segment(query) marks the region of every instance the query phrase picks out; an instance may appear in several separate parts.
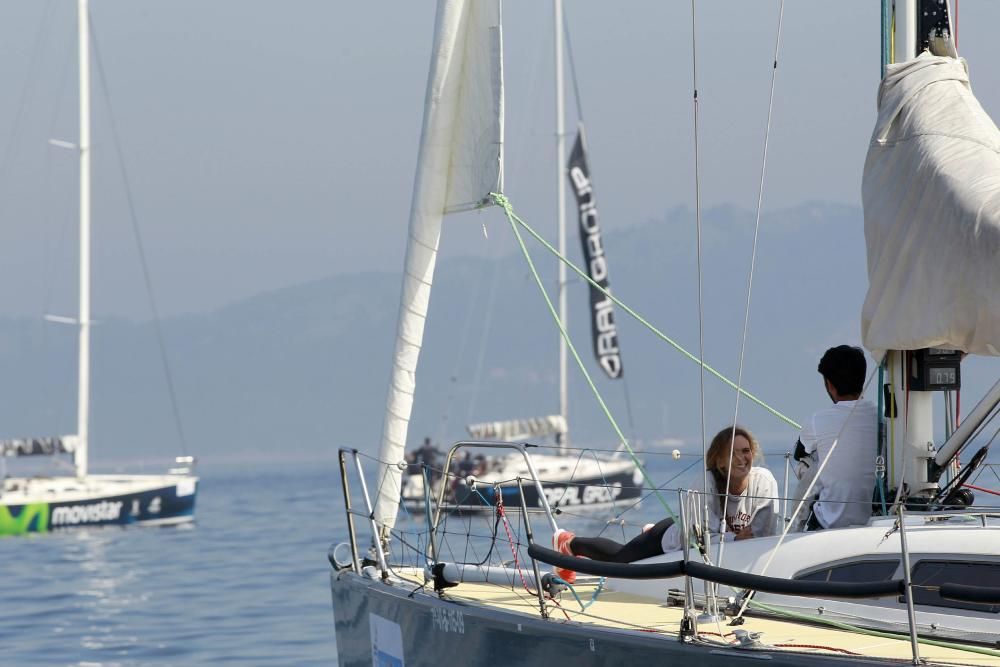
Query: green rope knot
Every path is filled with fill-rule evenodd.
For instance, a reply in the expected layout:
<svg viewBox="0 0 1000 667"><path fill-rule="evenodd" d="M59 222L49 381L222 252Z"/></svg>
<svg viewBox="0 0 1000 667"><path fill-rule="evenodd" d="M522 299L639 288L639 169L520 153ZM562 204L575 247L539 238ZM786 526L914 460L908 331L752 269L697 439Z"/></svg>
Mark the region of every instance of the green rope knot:
<svg viewBox="0 0 1000 667"><path fill-rule="evenodd" d="M503 208L508 215L513 215L513 211L512 206L508 198L502 193L491 192L488 196L493 200L493 203Z"/></svg>

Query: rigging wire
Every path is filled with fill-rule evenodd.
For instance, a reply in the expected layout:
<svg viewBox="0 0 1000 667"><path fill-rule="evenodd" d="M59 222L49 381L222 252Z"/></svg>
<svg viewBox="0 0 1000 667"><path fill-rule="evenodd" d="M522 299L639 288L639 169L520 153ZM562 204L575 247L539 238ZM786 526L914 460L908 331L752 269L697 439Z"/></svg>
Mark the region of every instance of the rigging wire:
<svg viewBox="0 0 1000 667"><path fill-rule="evenodd" d="M480 342L475 368L473 375L471 395L467 407L466 424L474 422L473 416L478 403L479 391L486 353L487 346L492 328L492 321L494 313L499 275L502 262L499 256L498 246L494 244L492 273L487 295L485 311L485 318L483 322L483 331Z"/></svg>
<svg viewBox="0 0 1000 667"><path fill-rule="evenodd" d="M600 538L608 528L610 526L630 511L640 505L642 501L653 495L652 492L648 492L637 499L612 518L612 520L607 522L603 528L595 535ZM687 466L657 487L661 491L679 490L677 489L670 489L668 485L676 479L689 471L695 465L700 461L695 460Z"/></svg>
<svg viewBox="0 0 1000 667"><path fill-rule="evenodd" d="M21 135L20 129L25 113L29 91L38 78L36 74L39 67L44 40L47 36L53 4L52 0L47 0L42 13L42 17L34 37L29 58L28 70L19 95L11 131L4 147L2 158L0 158L0 186L11 182L8 175L12 155L16 138Z"/></svg>
<svg viewBox="0 0 1000 667"><path fill-rule="evenodd" d="M584 133L584 118L582 106L580 89L572 46L570 40L569 21L564 7L562 11L564 37L566 46L566 50L569 62L571 79L578 120L578 132L585 148L589 154ZM636 439L636 432L628 381L628 377L622 372L620 376L629 428L630 437L634 440ZM590 182L593 182L593 166L588 164ZM619 349L621 339L620 332L618 332ZM622 450L619 446L618 451Z"/></svg>
<svg viewBox="0 0 1000 667"><path fill-rule="evenodd" d="M744 367L746 346L751 309L752 285L757 255L763 194L766 174L767 156L774 104L774 96L783 18L784 0L779 0L778 20L777 24L768 103L768 107L761 164L750 267L747 280L746 303L737 376L737 386L741 386ZM741 394L737 390L736 394L730 442L729 463L727 469L726 489L724 491L722 520L724 524L728 508L732 464L735 448L736 427L738 419ZM718 566L722 567L725 545L725 540L721 540Z"/></svg>
<svg viewBox="0 0 1000 667"><path fill-rule="evenodd" d="M492 192L491 196L503 207L508 218L526 231L548 251L564 263L581 278L590 284L656 336L696 364L702 364L701 359L687 350L610 292L597 283L584 271L563 255L535 230L515 213L508 199L503 195ZM781 421L796 429L801 429L801 425L779 411L753 394L738 386L706 362L704 366L706 371L731 388L738 391Z"/></svg>
<svg viewBox="0 0 1000 667"><path fill-rule="evenodd" d="M564 324L557 313L536 269L519 230L511 204L502 194L493 193L493 198L495 202L503 207L522 252L530 268L535 281L540 290L551 315L556 323L561 335L574 359L595 396L601 408L621 442L629 453L644 478L670 516L677 520L675 515L664 498L655 490L655 486L641 462L631 449L625 437L598 390L569 337ZM564 266L569 263L564 261Z"/></svg>
<svg viewBox="0 0 1000 667"><path fill-rule="evenodd" d="M22 127L28 105L28 100L33 84L37 83L42 54L51 30L53 2L48 0L43 7L41 18L35 31L28 61L28 69L18 95L14 116L14 120L0 157L0 192L13 181L9 174L14 155L17 138L22 136ZM50 263L54 262L49 246L50 239L46 238L43 250L43 293L39 318L44 323L51 297L52 287ZM52 114L48 125L50 138L59 112L64 107L57 102L64 96L70 60L68 53L63 53L62 75L57 90L57 101L52 107ZM42 183L51 185L52 160L50 151L45 151L42 172ZM51 227L52 205L44 207L43 214L46 231ZM48 351L48 327L43 324L41 332L41 350ZM39 388L38 404L44 404L51 394L42 384ZM59 226L58 245L61 246L66 234L66 226ZM54 198L46 194L42 199L50 205ZM6 197L0 197L0 207L10 200ZM62 460L54 459L57 466L66 465Z"/></svg>
<svg viewBox="0 0 1000 667"><path fill-rule="evenodd" d="M110 88L105 72L95 25L91 14L89 18L95 57L107 109L110 128L121 177L123 182L130 221L140 261L143 277L152 315L155 334L163 367L175 426L183 454L187 455L188 449L180 415L173 377L171 372L159 314L154 294L149 270L141 235L119 135L111 101Z"/></svg>
<svg viewBox="0 0 1000 667"><path fill-rule="evenodd" d="M48 240L46 267L43 274L46 276L43 302L42 316L49 314L49 307L52 302L54 285L53 281L48 279L52 272L51 264L55 264L55 258L62 250L66 242L66 237L69 230L73 225L63 224L57 228L55 241ZM60 112L64 107L63 102L68 86L73 59L70 52L65 52L63 56L62 71L56 100L53 106L48 125L50 137L54 134ZM50 177L52 170L51 152L48 152L44 167L45 181L49 183L49 190L52 186ZM51 227L54 216L51 205L46 209L45 222L47 227ZM50 202L55 198L46 191L46 200Z"/></svg>
<svg viewBox="0 0 1000 667"><path fill-rule="evenodd" d="M765 575L770 565L792 527L807 498L811 497L812 491L834 453L847 426L861 401L859 400L854 402L845 420L833 441L829 450L826 455L820 462L818 467L809 484L799 499L791 516L786 522L779 539L771 549L762 569L759 573L761 576ZM861 394L863 395L877 374L877 367L869 375L863 386ZM744 596L744 600L735 618L740 618L745 612L750 601L750 596ZM894 504L898 504L900 500L898 496ZM900 484L900 491L904 486Z"/></svg>
<svg viewBox="0 0 1000 667"><path fill-rule="evenodd" d="M476 311L475 304L479 302L479 297L483 287L484 277L482 272L476 271L477 277L475 287L469 294L469 302L459 338L458 349L454 356L454 363L448 379L448 392L445 402L444 410L437 431L436 442L442 442L446 436L456 395L456 385L460 373L459 370L465 356L469 341L473 315Z"/></svg>
<svg viewBox="0 0 1000 667"><path fill-rule="evenodd" d="M696 1L691 0L692 90L694 158L696 245L699 360L699 427L701 438L703 460L707 458L707 447L704 382L705 378L703 284L700 180L699 111L697 65L697 40ZM708 490L708 471L706 466L703 472L703 488ZM708 500L706 495L704 512L708 515ZM723 511L723 522L725 516Z"/></svg>
<svg viewBox="0 0 1000 667"><path fill-rule="evenodd" d="M67 239L71 230L77 228L70 221L57 219L53 204L58 198L54 192L53 159L51 149L45 155L42 178L45 185L44 192L46 204L43 214L43 222L46 232L43 254L43 293L39 317L44 323L42 329L42 350L49 350L50 330L46 316L51 314L50 307L52 305L55 286L54 276L58 265L57 258L67 246ZM57 96L52 108L48 124L48 136L53 137L61 110L65 108L63 102L67 92L73 60L71 52L67 51L62 54L63 58ZM64 374L59 372L54 380L49 380L49 386L60 387L64 381ZM47 401L52 394L47 394L40 402Z"/></svg>
<svg viewBox="0 0 1000 667"><path fill-rule="evenodd" d="M573 52L570 39L570 34L567 15L564 7L563 12L563 29L566 46L566 50L570 67L571 79L578 119L581 124L584 119L579 85Z"/></svg>

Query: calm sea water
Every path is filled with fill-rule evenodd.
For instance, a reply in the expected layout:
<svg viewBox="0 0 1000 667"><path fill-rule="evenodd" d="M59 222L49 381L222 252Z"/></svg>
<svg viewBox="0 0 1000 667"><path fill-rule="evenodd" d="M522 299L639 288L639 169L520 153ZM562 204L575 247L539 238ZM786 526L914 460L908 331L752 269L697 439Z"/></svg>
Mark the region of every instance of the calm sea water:
<svg viewBox="0 0 1000 667"><path fill-rule="evenodd" d="M244 467L202 467L195 524L181 527L92 529L0 540L0 561L4 562L0 596L0 665L25 665L333 665L336 657L326 554L332 539L346 533L334 460L319 463Z"/></svg>
<svg viewBox="0 0 1000 667"><path fill-rule="evenodd" d="M79 665L110 666L224 664L256 666L283 665L336 665L336 651L326 555L331 543L345 541L347 534L336 462L331 459L318 462L274 465L202 466L196 523L182 527L79 530L25 538L0 539L0 561L4 562L0 598L0 665ZM652 498L628 515L628 526L606 525L605 516L561 516L560 524L588 535L600 532L615 539L632 537L644 521L656 521L665 513ZM697 486L701 474L698 460L647 456L647 467L658 482L674 478L669 487ZM768 455L767 464L782 484L783 459ZM422 519L402 516L400 527L407 531L422 528Z"/></svg>
<svg viewBox="0 0 1000 667"><path fill-rule="evenodd" d="M279 665L336 665L336 653L327 556L330 543L346 541L347 535L337 464L334 459L296 464L238 466L202 465L195 524L180 527L83 529L30 537L0 539L0 559L4 564L0 600L0 665L77 665L112 666L222 664L262 666ZM691 464L692 460L652 463L658 480ZM635 515L637 523L663 514L651 500ZM402 516L401 529L422 529L422 519ZM569 522L574 529L597 530L599 522Z"/></svg>

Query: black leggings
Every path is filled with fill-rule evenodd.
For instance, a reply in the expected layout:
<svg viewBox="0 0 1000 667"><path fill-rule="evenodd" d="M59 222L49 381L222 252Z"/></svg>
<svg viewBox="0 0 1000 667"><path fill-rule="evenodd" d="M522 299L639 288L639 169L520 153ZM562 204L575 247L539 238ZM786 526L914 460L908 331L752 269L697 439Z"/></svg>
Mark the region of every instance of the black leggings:
<svg viewBox="0 0 1000 667"><path fill-rule="evenodd" d="M618 563L629 563L665 553L662 547L662 538L667 529L674 523L673 518L667 518L657 523L649 530L641 533L630 541L623 545L606 538L594 537L574 537L570 543L573 554L600 561Z"/></svg>

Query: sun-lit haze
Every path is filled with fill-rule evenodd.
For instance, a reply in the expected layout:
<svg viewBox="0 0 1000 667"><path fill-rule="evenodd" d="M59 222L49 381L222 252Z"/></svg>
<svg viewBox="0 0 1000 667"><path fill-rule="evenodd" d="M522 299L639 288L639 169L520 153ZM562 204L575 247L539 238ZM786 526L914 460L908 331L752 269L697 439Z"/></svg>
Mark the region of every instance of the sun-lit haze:
<svg viewBox="0 0 1000 667"><path fill-rule="evenodd" d="M393 328L434 21L433 2L136 2L93 0L94 318L107 324L95 332L96 365L122 351L152 359L144 366L129 356L124 375L95 370L95 422L124 450L127 436L112 423L141 424L150 419L143 397L163 398L162 387L143 394L139 376L159 372L156 347L127 342L151 317L129 214L130 193L160 313L166 320L183 412L194 417L189 436L208 450L223 439L227 450L271 447L280 434L321 447L342 428L352 442L377 438ZM749 338L755 382L798 416L823 397L810 364L827 343L857 342L859 308L866 282L860 215L861 171L873 123L879 74L879 3L787 2L784 7L762 209L761 290L799 283L807 293L764 301ZM688 3L638 2L566 2L569 34L605 238L632 250L611 258L611 280L619 294L634 280L645 312L696 344L692 213L695 203L691 15ZM41 322L43 314L72 315L76 308L77 161L75 152L48 144L50 139L77 142L76 3L20 0L0 4L0 234L5 279L0 282L0 316ZM697 53L701 200L714 235L741 224L739 251L711 239L726 269L709 278L708 306L715 357L736 373L753 218L760 183L779 2L698 2ZM548 2L510 0L504 4L506 107L506 193L520 215L553 239L555 202L552 9ZM449 373L494 381L504 367L477 362L479 341L463 342L469 299L448 309L438 297L450 348L468 347L464 368L446 353L430 358L433 399L418 395L419 428L442 430L442 414L498 419L526 414L473 415L476 401ZM969 61L973 89L994 119L1000 115L1000 84L995 35L1000 3L962 0L959 17L959 50ZM643 362L625 350L625 368L634 379L638 429L644 434L697 431L690 395L674 404L668 370L642 381ZM468 257L493 260L516 252L503 216L493 212L445 221L441 267ZM514 340L532 347L526 367L549 364L533 380L542 396L552 393L554 335L520 266L504 272L523 292L543 341L499 333L488 356L504 357ZM57 397L66 403L19 425L13 436L55 414L69 428L75 379L71 344L58 357L38 355L66 371ZM6 333L0 351L13 371L40 344ZM567 60L567 127L571 132L579 115ZM849 254L828 253L839 220L849 235ZM804 229L811 219L824 220L823 247ZM638 238L685 245L662 250L645 247ZM845 269L852 275L839 292L831 276ZM810 298L810 285L836 303L819 305ZM112 410L109 395L130 400L128 409ZM677 382L697 387L688 366ZM797 366L782 382L782 362ZM449 270L464 280L466 263Z"/></svg>

